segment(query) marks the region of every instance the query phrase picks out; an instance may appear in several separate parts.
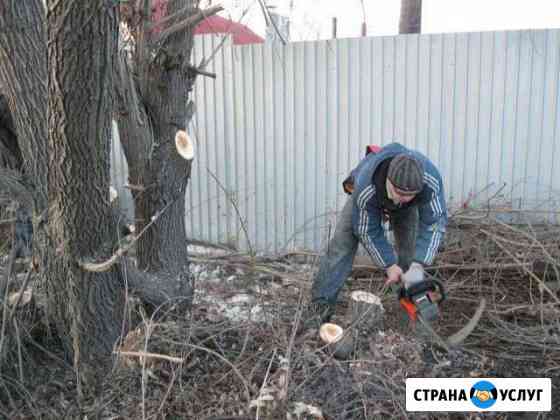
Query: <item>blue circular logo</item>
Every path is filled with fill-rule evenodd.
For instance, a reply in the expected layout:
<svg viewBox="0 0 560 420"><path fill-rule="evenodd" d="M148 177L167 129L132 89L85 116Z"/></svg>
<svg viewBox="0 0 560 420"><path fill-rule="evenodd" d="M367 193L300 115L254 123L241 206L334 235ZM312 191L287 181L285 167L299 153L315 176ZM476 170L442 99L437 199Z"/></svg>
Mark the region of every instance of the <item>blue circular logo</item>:
<svg viewBox="0 0 560 420"><path fill-rule="evenodd" d="M471 401L475 406L479 408L484 409L491 407L497 400L498 392L495 386L491 383L487 381L479 381L472 386L470 390L470 397Z"/></svg>

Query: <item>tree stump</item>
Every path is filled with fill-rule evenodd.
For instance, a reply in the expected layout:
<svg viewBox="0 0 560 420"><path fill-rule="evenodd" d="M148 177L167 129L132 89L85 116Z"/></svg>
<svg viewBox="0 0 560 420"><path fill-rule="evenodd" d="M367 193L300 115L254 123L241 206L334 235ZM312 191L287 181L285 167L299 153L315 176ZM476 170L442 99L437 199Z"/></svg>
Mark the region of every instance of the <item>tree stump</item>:
<svg viewBox="0 0 560 420"><path fill-rule="evenodd" d="M354 344L352 334L345 332L343 328L336 324L332 323L325 323L320 326L319 334L321 339L327 346L327 351L331 353L336 359L348 359L354 349Z"/></svg>
<svg viewBox="0 0 560 420"><path fill-rule="evenodd" d="M351 293L350 308L351 314L351 325L354 327L355 331L361 331L369 333L376 332L383 329L383 319L384 309L380 298L374 294L363 291L355 291Z"/></svg>

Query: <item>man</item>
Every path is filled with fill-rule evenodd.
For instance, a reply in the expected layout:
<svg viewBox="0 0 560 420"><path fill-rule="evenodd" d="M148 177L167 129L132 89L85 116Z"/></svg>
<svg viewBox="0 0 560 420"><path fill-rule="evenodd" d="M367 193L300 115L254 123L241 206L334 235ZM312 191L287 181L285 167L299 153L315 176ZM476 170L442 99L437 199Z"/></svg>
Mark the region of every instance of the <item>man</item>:
<svg viewBox="0 0 560 420"><path fill-rule="evenodd" d="M442 240L447 222L447 212L442 181L439 171L428 158L397 143L392 143L373 153L368 153L342 185L351 196L339 216L334 236L330 242L326 253L321 259L318 273L313 282L311 302L304 316L304 327L317 327L324 322L328 322L334 312L337 297L351 271L358 244L362 244L375 264L386 269L386 287L394 286L402 280L407 288L423 280L423 266L431 264ZM388 221L394 236L395 248L391 245L385 235L383 225L384 221Z"/></svg>

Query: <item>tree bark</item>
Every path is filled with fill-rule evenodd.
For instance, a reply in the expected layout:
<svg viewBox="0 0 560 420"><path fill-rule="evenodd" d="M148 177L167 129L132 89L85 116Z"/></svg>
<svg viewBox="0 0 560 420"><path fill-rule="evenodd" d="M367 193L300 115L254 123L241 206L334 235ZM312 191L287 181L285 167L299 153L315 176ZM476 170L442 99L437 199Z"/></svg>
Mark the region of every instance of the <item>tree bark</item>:
<svg viewBox="0 0 560 420"><path fill-rule="evenodd" d="M97 383L97 376L104 372L100 367L109 362L113 346L121 331L125 300L119 272L116 268L106 273L92 273L81 270L76 261L106 258L111 255L116 232L109 197L110 132L112 103L112 63L116 51L118 31L116 11L113 5L103 0L80 1L76 0L63 2L48 0L48 120L49 124L48 143L49 156L48 191L48 219L49 249L55 253L48 259L46 272L48 307L65 347L72 356L82 385L88 387Z"/></svg>
<svg viewBox="0 0 560 420"><path fill-rule="evenodd" d="M401 0L401 7L399 27L399 34L406 34L421 33L421 24L422 0Z"/></svg>
<svg viewBox="0 0 560 420"><path fill-rule="evenodd" d="M3 3L0 8L0 83L12 116L18 143L22 154L24 166L23 171L29 181L34 186L33 195L36 214L46 208L47 198L47 149L46 144L47 130L47 68L45 18L45 9L41 0L20 2L14 1Z"/></svg>
<svg viewBox="0 0 560 420"><path fill-rule="evenodd" d="M143 273L130 273L135 277L132 282L145 291L154 290L150 279L157 278L160 286L169 297L184 298L188 302L192 296L192 285L187 252L187 239L185 229L185 193L191 170L191 162L184 159L178 154L175 145L175 135L178 130L185 130L187 123L187 104L193 81L189 66L193 42L191 29L196 24L197 0L172 0L167 3L157 0L152 3L159 12L148 21L129 18L130 30L134 37L134 42L127 42L121 37L118 65L114 66L117 81L115 88L118 111L116 115L122 145L128 162L129 172L129 183L133 186L132 193L135 202L136 232L140 232L154 217L158 218L139 240L137 247L138 268ZM184 13L185 9L191 13L185 18ZM169 28L182 28L176 31L168 31ZM212 14L220 9L212 8Z"/></svg>
<svg viewBox="0 0 560 420"><path fill-rule="evenodd" d="M117 22L114 7L101 0L84 2L48 0L47 6L49 10L47 22L45 6L42 0L4 2L0 8L0 82L11 114L23 160L22 179L16 176L6 177L15 188L28 187L34 212L35 250L47 295L48 313L77 372L79 391L85 391L84 386L95 385L102 366L109 362L113 345L120 332L124 299L119 271L100 274L87 273L78 268L77 260L110 256L113 230L109 200L109 139L112 74L112 57L116 49Z"/></svg>
<svg viewBox="0 0 560 420"><path fill-rule="evenodd" d="M23 163L23 159L17 141L14 123L12 118L7 99L3 94L0 87L0 166L14 170L21 170Z"/></svg>

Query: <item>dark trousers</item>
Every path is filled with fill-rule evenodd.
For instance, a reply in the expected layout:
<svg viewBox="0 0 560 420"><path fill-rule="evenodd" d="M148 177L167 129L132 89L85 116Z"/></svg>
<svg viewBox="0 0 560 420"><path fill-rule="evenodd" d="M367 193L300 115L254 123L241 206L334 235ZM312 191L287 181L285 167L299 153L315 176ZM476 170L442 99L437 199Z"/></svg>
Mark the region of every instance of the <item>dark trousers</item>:
<svg viewBox="0 0 560 420"><path fill-rule="evenodd" d="M324 301L330 303L336 303L337 297L346 280L351 274L353 261L359 245L359 238L353 234L352 217L353 200L349 198L338 218L334 235L329 243L327 251L320 261L319 270L314 280L312 288L312 301ZM398 265L406 272L414 257L419 220L418 208L414 206L407 209L394 212L389 215L389 224L394 237L394 247L398 260Z"/></svg>

